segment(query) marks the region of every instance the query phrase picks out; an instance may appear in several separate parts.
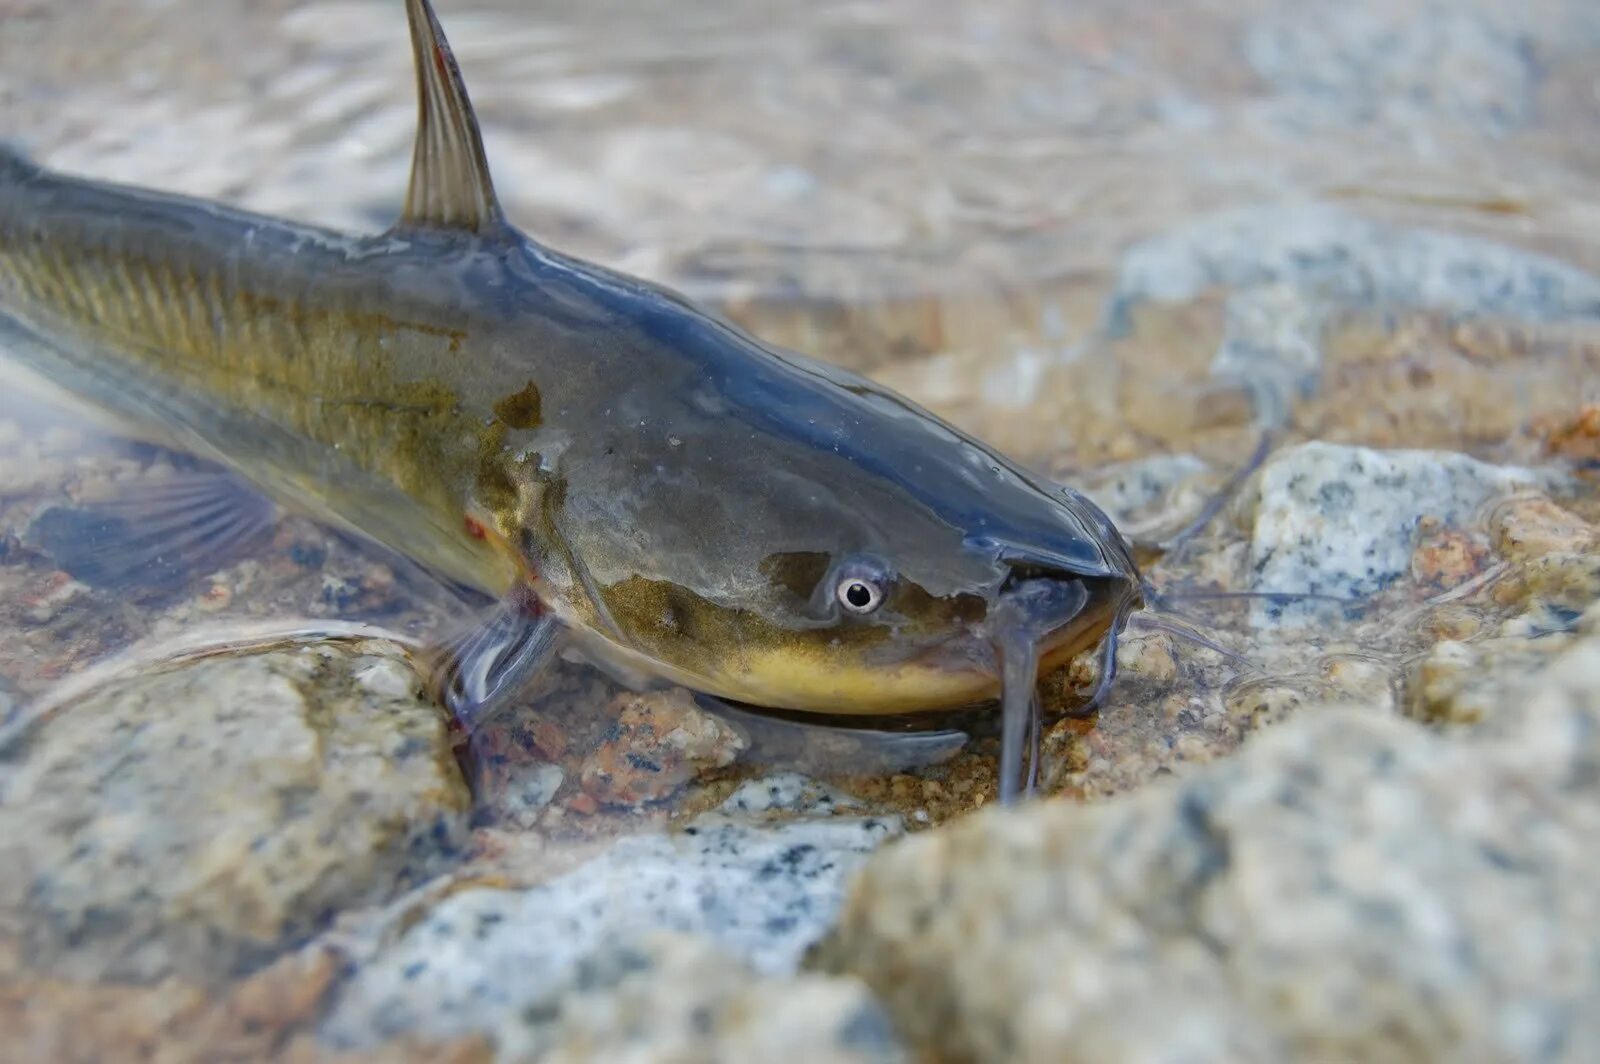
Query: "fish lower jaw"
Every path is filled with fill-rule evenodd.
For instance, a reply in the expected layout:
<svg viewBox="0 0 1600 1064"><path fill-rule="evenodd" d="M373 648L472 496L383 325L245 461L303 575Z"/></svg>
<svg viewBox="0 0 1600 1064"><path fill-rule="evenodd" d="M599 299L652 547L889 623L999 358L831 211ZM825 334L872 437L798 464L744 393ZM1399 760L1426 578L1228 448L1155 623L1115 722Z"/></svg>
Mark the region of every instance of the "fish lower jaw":
<svg viewBox="0 0 1600 1064"><path fill-rule="evenodd" d="M592 635L580 643L582 657L630 687L674 685L752 708L816 714L878 716L939 712L966 707L996 698L1000 689L997 675L983 670L917 663L888 666L830 667L779 653L745 657L739 668L706 672L680 667Z"/></svg>
<svg viewBox="0 0 1600 1064"><path fill-rule="evenodd" d="M844 716L908 716L967 708L1000 698L1002 684L997 670L982 669L969 657L959 666L933 658L890 665L823 664L779 652L743 656L739 667L707 672L681 667L590 633L577 646L582 657L627 687L638 688L673 685L756 709ZM1039 676L1053 672L1099 644L1099 639L1081 631L1072 639L1047 647L1039 657Z"/></svg>

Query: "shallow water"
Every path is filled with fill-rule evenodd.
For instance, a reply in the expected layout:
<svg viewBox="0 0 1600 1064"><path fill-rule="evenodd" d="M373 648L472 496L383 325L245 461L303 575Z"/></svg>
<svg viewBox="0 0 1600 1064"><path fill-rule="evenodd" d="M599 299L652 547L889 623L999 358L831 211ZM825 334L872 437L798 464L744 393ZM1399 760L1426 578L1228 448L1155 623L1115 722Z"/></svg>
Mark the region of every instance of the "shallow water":
<svg viewBox="0 0 1600 1064"><path fill-rule="evenodd" d="M1600 401L1600 19L1586 2L1363 3L1313 10L1289 1L1094 3L555 4L441 0L441 13L476 100L511 218L563 249L685 288L771 339L869 371L1019 457L1085 489L1142 537L1179 529L1270 427L1278 433L1266 468L1208 530L1148 574L1176 600L1194 590L1310 591L1357 600L1350 606L1195 598L1175 603L1209 637L1250 660L1252 669L1159 633L1128 633L1118 681L1098 719L1048 725L1042 788L1093 800L1230 753L1248 733L1327 697L1415 702L1412 663L1441 640L1500 634L1506 619L1559 632L1586 603L1580 576L1532 572L1524 542L1551 498L1576 519L1600 518L1585 405ZM413 112L411 66L398 2L212 3L0 0L0 131L52 165L353 229L386 226L404 190ZM749 777L794 768L840 788L838 803L796 798L784 830L812 831L847 805L850 818L899 817L910 830L969 811L995 795L996 721L956 721L984 734L958 751L946 735L875 736L709 718L687 702L633 700L582 668L563 666L488 733L479 825L391 878L433 898L482 880L508 892L555 880L614 836L747 811L708 813ZM73 578L69 544L45 550L29 535L39 514L105 484L157 477L180 459L10 396L0 406L0 696L23 700L133 645L243 619L358 619L411 638L448 628L462 604L414 568L290 515L253 556L138 594ZM378 974L345 990L329 1030L443 1038L492 1027L429 1021L384 1027L385 934L417 917L381 889L293 929L284 946L331 941ZM1495 465L1340 450L1293 450L1307 440L1345 447L1435 448ZM1095 680L1088 661L1046 691L1056 708ZM43 976L24 947L5 969L20 986ZM696 870L761 847L731 841ZM732 872L726 910L745 928ZM304 1032L323 1003L280 1026ZM222 987L216 967L185 976Z"/></svg>

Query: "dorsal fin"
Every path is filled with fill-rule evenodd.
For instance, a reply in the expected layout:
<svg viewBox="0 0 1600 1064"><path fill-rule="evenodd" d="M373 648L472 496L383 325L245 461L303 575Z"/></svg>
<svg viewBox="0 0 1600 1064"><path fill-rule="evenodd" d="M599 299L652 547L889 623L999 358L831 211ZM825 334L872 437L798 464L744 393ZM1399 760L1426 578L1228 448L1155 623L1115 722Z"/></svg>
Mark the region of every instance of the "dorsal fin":
<svg viewBox="0 0 1600 1064"><path fill-rule="evenodd" d="M409 189L405 207L397 228L417 227L460 230L481 233L498 229L505 224L488 169L478 124L457 64L429 0L406 0L418 84L419 117Z"/></svg>

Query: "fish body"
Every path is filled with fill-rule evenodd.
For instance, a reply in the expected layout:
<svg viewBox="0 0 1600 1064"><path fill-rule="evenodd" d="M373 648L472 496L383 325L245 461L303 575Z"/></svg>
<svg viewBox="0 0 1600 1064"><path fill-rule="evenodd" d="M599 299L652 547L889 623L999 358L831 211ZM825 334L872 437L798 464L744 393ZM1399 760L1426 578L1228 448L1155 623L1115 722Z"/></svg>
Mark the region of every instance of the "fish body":
<svg viewBox="0 0 1600 1064"><path fill-rule="evenodd" d="M1101 641L1138 600L1141 584L1127 544L1107 517L1083 496L1037 477L911 402L860 376L766 344L670 290L566 256L524 235L501 218L461 78L425 2L409 0L423 103L407 214L386 234L352 237L190 199L54 174L13 155L0 155L0 343L31 368L124 419L147 424L236 470L271 496L348 527L492 596L528 596L599 663L756 706L834 713L904 713L972 704L1000 693L996 626L1013 588L1042 581L1060 589L1034 620L1044 668Z"/></svg>
<svg viewBox="0 0 1600 1064"><path fill-rule="evenodd" d="M276 496L358 529L462 582L493 592L509 578L490 550L462 536L462 479L470 474L487 414L471 407L480 372L450 384L450 358L461 351L475 313L460 293L470 286L475 256L461 247L438 255L396 251L399 240L351 238L190 199L55 175L14 157L0 162L0 332L13 359L125 422L224 462Z"/></svg>

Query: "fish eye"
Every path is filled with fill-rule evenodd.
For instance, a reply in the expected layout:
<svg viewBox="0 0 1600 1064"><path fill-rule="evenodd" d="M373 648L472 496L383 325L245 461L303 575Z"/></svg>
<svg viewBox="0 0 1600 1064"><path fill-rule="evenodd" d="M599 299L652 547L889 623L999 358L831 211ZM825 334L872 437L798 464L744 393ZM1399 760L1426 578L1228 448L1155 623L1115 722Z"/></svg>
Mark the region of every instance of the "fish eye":
<svg viewBox="0 0 1600 1064"><path fill-rule="evenodd" d="M857 561L848 564L841 569L835 581L835 595L841 607L847 612L858 615L870 614L879 608L884 601L889 577L882 567L870 562Z"/></svg>

